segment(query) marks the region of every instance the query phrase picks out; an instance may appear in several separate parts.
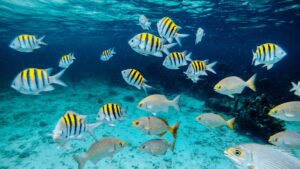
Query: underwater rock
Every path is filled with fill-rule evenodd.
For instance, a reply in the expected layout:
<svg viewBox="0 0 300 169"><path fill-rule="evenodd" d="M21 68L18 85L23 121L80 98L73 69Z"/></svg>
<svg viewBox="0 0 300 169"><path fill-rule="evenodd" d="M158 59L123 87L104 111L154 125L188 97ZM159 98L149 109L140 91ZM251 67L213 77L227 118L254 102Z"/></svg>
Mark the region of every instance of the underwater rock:
<svg viewBox="0 0 300 169"><path fill-rule="evenodd" d="M113 90L111 90L107 93L111 96L116 96L117 94L117 92Z"/></svg>
<svg viewBox="0 0 300 169"><path fill-rule="evenodd" d="M130 96L124 96L123 99L123 101L128 102L134 102L135 98L134 100L134 97Z"/></svg>
<svg viewBox="0 0 300 169"><path fill-rule="evenodd" d="M42 120L39 124L40 127L44 127L47 126L47 123L43 121Z"/></svg>
<svg viewBox="0 0 300 169"><path fill-rule="evenodd" d="M98 104L102 104L103 102L103 101L100 97L97 102Z"/></svg>
<svg viewBox="0 0 300 169"><path fill-rule="evenodd" d="M19 154L19 158L23 158L21 159L29 157L31 155L27 152L22 152L24 153Z"/></svg>
<svg viewBox="0 0 300 169"><path fill-rule="evenodd" d="M275 105L272 105L267 97L263 93L261 96L253 97L241 97L238 99L231 101L227 99L210 99L205 105L216 111L220 111L237 118L236 119L235 124L235 129L238 133L249 136L249 132L253 136L257 137L267 142L268 138L275 133L285 130L284 122L269 116L268 114L269 110Z"/></svg>
<svg viewBox="0 0 300 169"><path fill-rule="evenodd" d="M94 97L96 96L90 93L88 94L88 98L90 98Z"/></svg>

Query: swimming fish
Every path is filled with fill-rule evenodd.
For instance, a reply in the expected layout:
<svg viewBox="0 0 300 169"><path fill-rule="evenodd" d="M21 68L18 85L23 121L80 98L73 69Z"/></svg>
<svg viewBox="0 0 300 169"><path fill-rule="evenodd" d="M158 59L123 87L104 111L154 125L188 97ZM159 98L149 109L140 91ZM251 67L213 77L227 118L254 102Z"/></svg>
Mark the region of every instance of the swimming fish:
<svg viewBox="0 0 300 169"><path fill-rule="evenodd" d="M66 55L64 55L62 56L59 63L59 67L66 69L67 68L73 63L76 58L74 57L74 53L70 53Z"/></svg>
<svg viewBox="0 0 300 169"><path fill-rule="evenodd" d="M150 30L151 28L151 24L146 16L142 15L140 15L139 20L138 26L139 24L142 28L142 29L146 30Z"/></svg>
<svg viewBox="0 0 300 169"><path fill-rule="evenodd" d="M152 88L152 87L146 84L147 80L142 76L140 72L135 69L128 69L121 71L123 79L130 85L135 87L139 89L140 91L141 87L145 92L147 95L147 88Z"/></svg>
<svg viewBox="0 0 300 169"><path fill-rule="evenodd" d="M249 87L251 90L256 91L256 89L254 83L256 78L256 74L255 74L246 82L240 78L236 76L231 76L223 79L214 86L214 90L218 93L229 96L229 97L234 98L234 94L241 94L245 87Z"/></svg>
<svg viewBox="0 0 300 169"><path fill-rule="evenodd" d="M178 122L174 125L173 126L169 126L169 125L166 121L161 118L156 117L152 116L147 116L149 117L142 117L132 122L132 126L133 126L139 129L144 133L148 135L155 135L162 136L168 131L172 134L175 139L176 139L177 135L177 131L180 124L180 122Z"/></svg>
<svg viewBox="0 0 300 169"><path fill-rule="evenodd" d="M271 109L268 114L269 115L278 119L280 119L286 121L300 121L300 101L293 101L289 102L283 103Z"/></svg>
<svg viewBox="0 0 300 169"><path fill-rule="evenodd" d="M290 92L293 92L294 90L294 94L300 97L300 82L299 80L297 84L293 82L291 82L292 86L292 89L290 89Z"/></svg>
<svg viewBox="0 0 300 169"><path fill-rule="evenodd" d="M168 17L165 17L160 20L159 20L157 24L158 32L160 36L160 37L165 38L169 43L173 43L172 42L175 37L175 39L180 47L181 45L182 47L181 43L181 38L187 37L190 35L186 34L180 34L179 35L178 30L182 28L181 27L175 24L173 20Z"/></svg>
<svg viewBox="0 0 300 169"><path fill-rule="evenodd" d="M187 54L187 52L185 51L183 52L172 52L170 55L166 56L165 60L163 62L163 66L164 66L169 69L179 69L179 67L184 66L188 64L188 61L192 61L191 59L191 55L192 53Z"/></svg>
<svg viewBox="0 0 300 169"><path fill-rule="evenodd" d="M103 105L100 109L96 118L97 120L102 122L106 122L111 126L115 126L115 124L116 122L124 120L125 115L125 111L120 108L122 107L118 104L113 103L110 103Z"/></svg>
<svg viewBox="0 0 300 169"><path fill-rule="evenodd" d="M202 39L205 35L204 30L203 29L199 27L197 30L196 35L195 45L196 44L197 44L202 41Z"/></svg>
<svg viewBox="0 0 300 169"><path fill-rule="evenodd" d="M48 45L42 41L45 37L46 36L42 36L42 37L37 39L36 36L32 35L25 34L21 34L14 38L10 44L9 47L16 50L20 52L31 52L36 49L39 49L40 47L40 45Z"/></svg>
<svg viewBox="0 0 300 169"><path fill-rule="evenodd" d="M23 94L33 95L37 95L41 92L54 90L54 87L50 84L58 84L65 87L67 86L65 83L60 80L61 75L62 76L66 69L61 70L60 72L53 76L50 76L51 72L52 72L52 68L46 69L31 68L27 68L18 74L13 81L11 85L12 88L18 91Z"/></svg>
<svg viewBox="0 0 300 169"><path fill-rule="evenodd" d="M291 131L281 131L283 132L279 132L269 137L269 143L270 143L277 146L287 148L293 148L300 149L300 133Z"/></svg>
<svg viewBox="0 0 300 169"><path fill-rule="evenodd" d="M155 94L148 96L141 100L138 104L137 108L151 113L154 115L155 115L159 112L163 112L168 113L169 111L169 107L173 107L175 110L180 111L180 109L178 103L180 96L181 95L176 96L173 100L168 100L165 95Z"/></svg>
<svg viewBox="0 0 300 169"><path fill-rule="evenodd" d="M125 142L121 140L114 138L104 138L92 144L89 149L87 153L82 157L75 155L73 157L76 161L78 164L78 169L84 169L84 167L87 161L91 161L95 166L101 159L105 158L109 158L109 160L112 160L113 156L117 153L124 148L128 146L129 145Z"/></svg>
<svg viewBox="0 0 300 169"><path fill-rule="evenodd" d="M168 44L164 44L160 38L152 34L148 33L140 33L130 39L128 43L132 49L136 52L146 56L151 55L158 57L163 57L162 51L163 52L166 54L168 55L171 53L167 50L170 48L176 45L176 43Z"/></svg>
<svg viewBox="0 0 300 169"><path fill-rule="evenodd" d="M273 43L266 43L257 47L256 52L252 51L253 55L252 65L253 64L256 66L261 64L265 64L264 65L263 67L267 67L267 70L271 69L274 65L274 64L278 62L286 56L287 54L281 47Z"/></svg>
<svg viewBox="0 0 300 169"><path fill-rule="evenodd" d="M235 118L233 118L227 121L221 116L217 114L211 113L204 113L196 117L196 121L200 122L202 124L206 127L208 128L215 127L220 128L224 126L228 126L230 129L234 129L234 126Z"/></svg>
<svg viewBox="0 0 300 169"><path fill-rule="evenodd" d="M111 49L104 50L101 55L100 58L100 60L105 61L107 61L114 56L112 55L115 55L116 53L114 50L114 48L109 48Z"/></svg>
<svg viewBox="0 0 300 169"><path fill-rule="evenodd" d="M206 71L209 71L215 74L217 74L216 73L213 68L217 63L217 61L216 61L212 63L208 64L208 60L193 60L189 65L187 69L187 70L183 73L187 75L188 79L190 79L195 83L197 83L199 79L200 80L199 76L206 76L208 75Z"/></svg>
<svg viewBox="0 0 300 169"><path fill-rule="evenodd" d="M224 151L225 156L226 156L234 163L237 168L242 169L300 169L300 160L295 157L291 154L285 151L278 148L278 147L270 145L266 145L251 143L247 144L243 144L232 147Z"/></svg>
<svg viewBox="0 0 300 169"><path fill-rule="evenodd" d="M87 132L96 140L97 140L96 136L94 135L93 130L101 124L101 123L86 124L85 120L86 116L78 114L75 112L71 111L67 111L59 120L57 123L52 136L54 142L61 146L65 146L66 143L70 140L81 140L83 139L83 135L86 131Z"/></svg>
<svg viewBox="0 0 300 169"><path fill-rule="evenodd" d="M169 143L165 140L163 139L153 139L144 143L140 146L140 150L144 152L148 153L155 156L158 155L164 155L166 154L168 149L170 149L173 153L174 151L175 142L176 140L174 139L171 144L167 144Z"/></svg>

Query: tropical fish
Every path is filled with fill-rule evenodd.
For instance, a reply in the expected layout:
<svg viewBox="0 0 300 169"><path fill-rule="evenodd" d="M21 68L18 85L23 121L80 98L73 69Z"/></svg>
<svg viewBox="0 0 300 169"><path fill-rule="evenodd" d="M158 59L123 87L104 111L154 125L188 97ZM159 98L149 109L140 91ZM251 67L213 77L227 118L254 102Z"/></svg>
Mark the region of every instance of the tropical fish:
<svg viewBox="0 0 300 169"><path fill-rule="evenodd" d="M208 60L195 60L191 62L187 69L187 70L183 73L187 75L188 79L190 79L195 83L196 83L200 80L199 76L206 76L208 75L206 71L209 71L215 74L217 74L216 73L213 68L217 63L217 61L216 61L212 63L208 64Z"/></svg>
<svg viewBox="0 0 300 169"><path fill-rule="evenodd" d="M116 53L114 50L114 48L109 48L111 49L104 50L101 55L100 58L100 60L105 61L107 61L114 56L112 55L115 55Z"/></svg>
<svg viewBox="0 0 300 169"><path fill-rule="evenodd" d="M268 114L269 115L276 118L286 121L300 121L300 101L293 101L289 102L283 103L271 109Z"/></svg>
<svg viewBox="0 0 300 169"><path fill-rule="evenodd" d="M107 122L110 126L114 126L117 121L125 120L124 119L125 115L125 111L120 108L122 107L118 104L113 103L110 103L103 105L100 109L96 118L99 121L103 122Z"/></svg>
<svg viewBox="0 0 300 169"><path fill-rule="evenodd" d="M183 52L172 52L170 55L166 56L165 60L163 62L163 66L164 66L169 69L179 69L179 67L184 66L188 64L188 61L192 61L191 59L191 55L192 53L187 54L187 52L185 51Z"/></svg>
<svg viewBox="0 0 300 169"><path fill-rule="evenodd" d="M256 78L256 74L255 74L246 82L240 78L236 76L231 76L223 79L214 86L214 90L218 93L229 96L229 97L234 98L234 94L241 94L245 87L249 87L251 90L256 91L256 89L254 83Z"/></svg>
<svg viewBox="0 0 300 169"><path fill-rule="evenodd" d="M158 155L164 155L166 154L168 149L170 148L171 151L174 152L175 141L177 141L174 139L171 144L167 144L169 143L165 140L163 139L153 139L144 143L140 146L140 150L144 152L146 152L150 154L155 156Z"/></svg>
<svg viewBox="0 0 300 169"><path fill-rule="evenodd" d="M9 47L16 50L20 52L31 52L36 49L39 49L40 47L40 45L48 45L42 41L45 37L46 36L42 36L42 37L37 39L36 36L32 35L25 34L21 34L14 38L10 44Z"/></svg>
<svg viewBox="0 0 300 169"><path fill-rule="evenodd" d="M176 45L176 43L168 44L163 44L162 40L158 37L152 34L148 33L140 33L130 39L128 43L132 49L136 52L146 56L151 55L158 57L163 57L162 51L163 52L168 55L171 53L167 50L170 48Z"/></svg>
<svg viewBox="0 0 300 169"><path fill-rule="evenodd" d="M244 144L235 146L228 149L224 151L225 156L226 156L234 163L237 168L242 169L299 169L300 167L300 160L295 157L291 154L283 150L282 150L275 146L258 144L252 143L248 143L250 144Z"/></svg>
<svg viewBox="0 0 300 169"><path fill-rule="evenodd" d="M197 30L196 35L195 45L196 44L197 44L202 41L202 39L205 35L204 30L203 29L199 27Z"/></svg>
<svg viewBox="0 0 300 169"><path fill-rule="evenodd" d="M52 72L52 68L47 69L27 68L18 74L13 81L11 85L12 88L18 91L23 94L33 95L37 95L41 92L46 91L50 91L54 90L54 87L50 84L58 84L65 87L67 86L65 83L60 80L61 75L62 76L66 69L61 70L60 72L53 76L50 76L51 72Z"/></svg>
<svg viewBox="0 0 300 169"><path fill-rule="evenodd" d="M173 20L168 17L165 17L160 20L159 20L157 24L158 32L160 36L160 37L165 38L169 43L173 43L172 42L175 37L175 39L180 47L181 45L182 47L180 39L186 37L190 35L186 34L180 34L179 35L178 30L182 28L181 27L177 25L173 22Z"/></svg>
<svg viewBox="0 0 300 169"><path fill-rule="evenodd" d="M300 97L300 82L299 80L297 84L293 82L291 82L292 86L292 89L290 89L290 92L293 92L294 90L294 94Z"/></svg>
<svg viewBox="0 0 300 169"><path fill-rule="evenodd" d="M135 69L128 69L121 71L123 79L130 85L135 87L139 89L140 91L141 87L145 92L147 95L147 88L152 88L152 87L146 84L147 80L142 76L140 72Z"/></svg>
<svg viewBox="0 0 300 169"><path fill-rule="evenodd" d="M278 62L286 56L287 54L281 47L273 43L266 43L257 47L256 52L252 51L253 55L252 65L254 63L255 66L262 64L264 64L263 68L264 67L267 67L268 70L272 68L274 64Z"/></svg>
<svg viewBox="0 0 300 169"><path fill-rule="evenodd" d="M62 56L59 63L59 67L66 69L67 68L73 63L76 58L74 57L74 53L70 53L66 55L64 55Z"/></svg>
<svg viewBox="0 0 300 169"><path fill-rule="evenodd" d="M177 135L177 131L180 124L180 122L178 122L174 125L173 126L169 126L169 125L164 119L152 116L147 116L149 117L143 117L136 120L132 122L132 125L137 128L141 130L144 133L148 135L155 135L162 136L168 131L172 134L175 139L176 139Z"/></svg>
<svg viewBox="0 0 300 169"><path fill-rule="evenodd" d="M101 123L86 124L85 120L86 116L78 114L75 112L71 111L67 111L59 120L57 123L52 135L53 141L61 146L65 146L66 143L70 140L81 140L83 139L83 135L86 131L87 132L96 140L97 140L96 136L94 135L93 130L101 124Z"/></svg>
<svg viewBox="0 0 300 169"><path fill-rule="evenodd" d="M109 158L110 162L111 161L114 155L124 148L128 146L129 145L125 142L121 140L114 138L104 138L92 144L89 149L87 153L82 157L75 155L73 157L76 161L78 164L78 169L84 169L84 167L87 161L91 161L95 166L101 159L105 158Z"/></svg>
<svg viewBox="0 0 300 169"><path fill-rule="evenodd" d="M269 143L270 143L277 146L287 148L293 148L300 149L300 133L291 131L281 131L283 132L279 132L269 137Z"/></svg>
<svg viewBox="0 0 300 169"><path fill-rule="evenodd" d="M215 127L220 128L224 126L228 126L230 129L234 129L234 126L235 118L233 118L227 121L221 116L217 114L211 113L204 113L196 117L196 120L202 124L206 127L208 128Z"/></svg>
<svg viewBox="0 0 300 169"><path fill-rule="evenodd" d="M143 15L140 15L139 20L138 26L139 24L142 28L142 29L146 30L150 30L151 28L151 24L148 19L149 18L145 18L147 17Z"/></svg>
<svg viewBox="0 0 300 169"><path fill-rule="evenodd" d="M173 100L168 100L165 95L155 94L148 96L141 100L138 104L137 108L151 113L154 115L155 115L159 112L164 112L168 113L169 111L169 107L173 107L175 110L180 111L180 109L178 103L180 96L181 95L176 96Z"/></svg>

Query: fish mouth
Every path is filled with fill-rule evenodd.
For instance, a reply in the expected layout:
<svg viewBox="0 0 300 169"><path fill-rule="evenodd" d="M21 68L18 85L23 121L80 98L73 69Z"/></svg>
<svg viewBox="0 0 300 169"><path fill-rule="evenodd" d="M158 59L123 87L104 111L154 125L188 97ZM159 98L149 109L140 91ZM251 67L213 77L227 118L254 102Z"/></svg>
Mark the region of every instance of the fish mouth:
<svg viewBox="0 0 300 169"><path fill-rule="evenodd" d="M224 154L226 157L230 157L230 155L227 149L226 151L225 149Z"/></svg>

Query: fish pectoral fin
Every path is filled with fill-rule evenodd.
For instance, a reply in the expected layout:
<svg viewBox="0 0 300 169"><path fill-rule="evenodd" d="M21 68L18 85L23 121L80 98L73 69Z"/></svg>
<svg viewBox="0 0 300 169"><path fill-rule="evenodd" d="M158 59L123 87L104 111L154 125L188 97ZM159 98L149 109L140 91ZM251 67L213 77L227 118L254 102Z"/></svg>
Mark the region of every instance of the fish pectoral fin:
<svg viewBox="0 0 300 169"><path fill-rule="evenodd" d="M294 114L286 113L286 116L289 117L295 117L295 115Z"/></svg>
<svg viewBox="0 0 300 169"><path fill-rule="evenodd" d="M44 90L45 91L50 91L54 90L54 87L51 85L49 85L45 87Z"/></svg>
<svg viewBox="0 0 300 169"><path fill-rule="evenodd" d="M147 130L151 130L151 127L149 126L145 126L144 129Z"/></svg>
<svg viewBox="0 0 300 169"><path fill-rule="evenodd" d="M163 132L157 135L161 137L166 134L166 131Z"/></svg>
<svg viewBox="0 0 300 169"><path fill-rule="evenodd" d="M142 42L139 46L140 49L144 49L145 48L145 44L144 46Z"/></svg>

